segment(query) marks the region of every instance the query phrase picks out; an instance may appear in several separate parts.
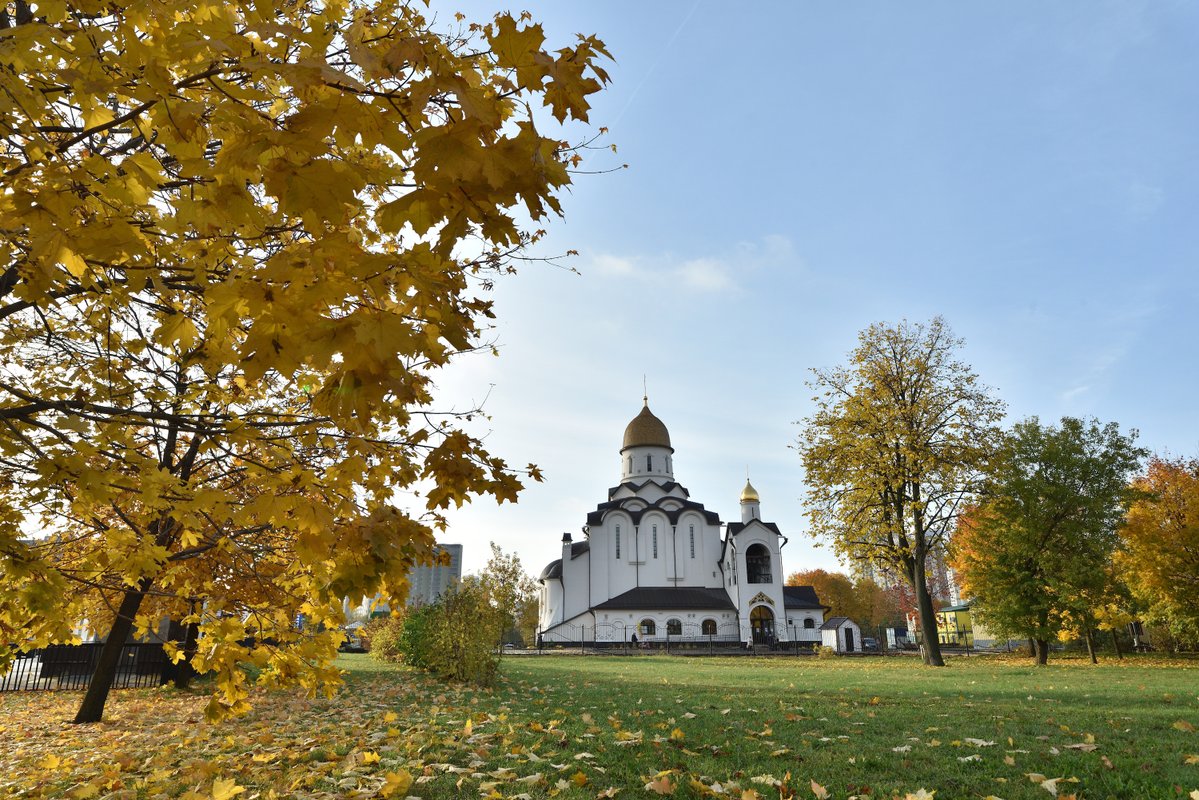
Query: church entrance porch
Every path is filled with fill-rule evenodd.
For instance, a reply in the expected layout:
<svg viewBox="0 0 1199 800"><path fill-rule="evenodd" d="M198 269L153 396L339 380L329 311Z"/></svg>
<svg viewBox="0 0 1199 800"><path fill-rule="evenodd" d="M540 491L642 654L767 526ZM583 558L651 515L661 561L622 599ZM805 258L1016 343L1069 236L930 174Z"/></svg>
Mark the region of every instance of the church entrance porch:
<svg viewBox="0 0 1199 800"><path fill-rule="evenodd" d="M760 644L773 645L777 639L775 631L775 618L771 609L764 605L760 605L753 608L750 613L750 620L752 636L752 640L755 645Z"/></svg>

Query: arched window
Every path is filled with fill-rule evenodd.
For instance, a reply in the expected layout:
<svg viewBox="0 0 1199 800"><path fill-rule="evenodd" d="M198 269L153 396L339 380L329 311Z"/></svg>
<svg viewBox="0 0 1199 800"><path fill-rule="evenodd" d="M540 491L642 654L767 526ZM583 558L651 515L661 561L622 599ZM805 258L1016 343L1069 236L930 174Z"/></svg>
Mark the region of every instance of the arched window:
<svg viewBox="0 0 1199 800"><path fill-rule="evenodd" d="M713 619L705 619L702 623L701 631L703 635L715 635L717 631L717 622Z"/></svg>
<svg viewBox="0 0 1199 800"><path fill-rule="evenodd" d="M654 620L646 618L641 621L638 628L639 632L643 635L649 635L651 636L656 634L656 626Z"/></svg>
<svg viewBox="0 0 1199 800"><path fill-rule="evenodd" d="M678 636L682 636L682 625L681 620L675 618L667 620L666 627L667 635Z"/></svg>
<svg viewBox="0 0 1199 800"><path fill-rule="evenodd" d="M815 627L814 620L810 617L804 618L803 627L806 629L812 629Z"/></svg>
<svg viewBox="0 0 1199 800"><path fill-rule="evenodd" d="M746 551L747 582L751 584L767 584L772 583L771 559L769 551L764 544L758 543L750 546Z"/></svg>

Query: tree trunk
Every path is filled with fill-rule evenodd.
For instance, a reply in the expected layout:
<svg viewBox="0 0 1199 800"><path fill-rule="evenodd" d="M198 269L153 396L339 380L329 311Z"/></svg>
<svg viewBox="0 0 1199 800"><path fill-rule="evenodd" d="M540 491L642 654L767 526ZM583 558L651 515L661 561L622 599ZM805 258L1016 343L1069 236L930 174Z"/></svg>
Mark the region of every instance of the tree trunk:
<svg viewBox="0 0 1199 800"><path fill-rule="evenodd" d="M1037 663L1040 665L1046 665L1047 663L1049 648L1049 641L1042 639L1036 639Z"/></svg>
<svg viewBox="0 0 1199 800"><path fill-rule="evenodd" d="M185 637L182 650L185 657L177 664L174 683L177 689L186 689L195 673L191 663L197 649L198 635L198 623L193 621L187 625Z"/></svg>
<svg viewBox="0 0 1199 800"><path fill-rule="evenodd" d="M1085 641L1092 664L1098 664L1095 648L1095 645L1092 630L1088 628L1085 632Z"/></svg>
<svg viewBox="0 0 1199 800"><path fill-rule="evenodd" d="M945 666L939 645L935 613L927 584L922 558L913 558L909 575L917 601L923 648L924 664L931 666Z"/></svg>
<svg viewBox="0 0 1199 800"><path fill-rule="evenodd" d="M100 657L73 723L83 723L100 722L108 694L114 681L121 651L132 631L134 619L147 590L151 584L151 578L142 578L137 587L126 591L108 636L101 649Z"/></svg>
<svg viewBox="0 0 1199 800"><path fill-rule="evenodd" d="M1123 655L1120 646L1118 638L1118 634L1117 630L1113 628L1112 632L1113 642L1117 656L1121 660L1123 659Z"/></svg>

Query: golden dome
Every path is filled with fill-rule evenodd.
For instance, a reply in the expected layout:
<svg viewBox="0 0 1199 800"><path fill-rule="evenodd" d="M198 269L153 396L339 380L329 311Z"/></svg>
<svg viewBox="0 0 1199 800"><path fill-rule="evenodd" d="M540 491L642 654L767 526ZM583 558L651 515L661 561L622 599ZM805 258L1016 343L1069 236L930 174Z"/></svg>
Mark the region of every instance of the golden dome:
<svg viewBox="0 0 1199 800"><path fill-rule="evenodd" d="M740 502L743 503L752 502L756 503L760 502L760 497L757 491L747 478L746 484L740 496Z"/></svg>
<svg viewBox="0 0 1199 800"><path fill-rule="evenodd" d="M664 423L651 412L646 404L641 411L628 425L624 433L622 451L630 447L653 446L672 448L668 431Z"/></svg>

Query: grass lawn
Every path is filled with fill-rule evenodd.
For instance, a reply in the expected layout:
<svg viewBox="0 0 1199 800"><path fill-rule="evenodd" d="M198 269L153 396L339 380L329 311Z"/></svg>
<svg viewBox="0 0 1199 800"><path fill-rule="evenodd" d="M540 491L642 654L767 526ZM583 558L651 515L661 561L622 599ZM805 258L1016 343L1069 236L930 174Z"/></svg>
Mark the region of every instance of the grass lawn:
<svg viewBox="0 0 1199 800"><path fill-rule="evenodd" d="M1199 779L1199 661L1143 657L1099 665L1063 660L1041 669L1020 658L958 658L941 670L925 669L910 659L600 657L506 656L501 682L491 691L441 686L422 675L357 656L342 657L348 684L336 698L310 700L292 693L262 692L250 716L211 727L202 721L203 696L166 689L115 692L105 724L82 727L68 725L78 693L0 694L0 796L37 797L187 798L191 800L311 797L655 797L655 790L681 797L777 797L889 798L935 790L937 798L1109 798L1191 798Z"/></svg>

